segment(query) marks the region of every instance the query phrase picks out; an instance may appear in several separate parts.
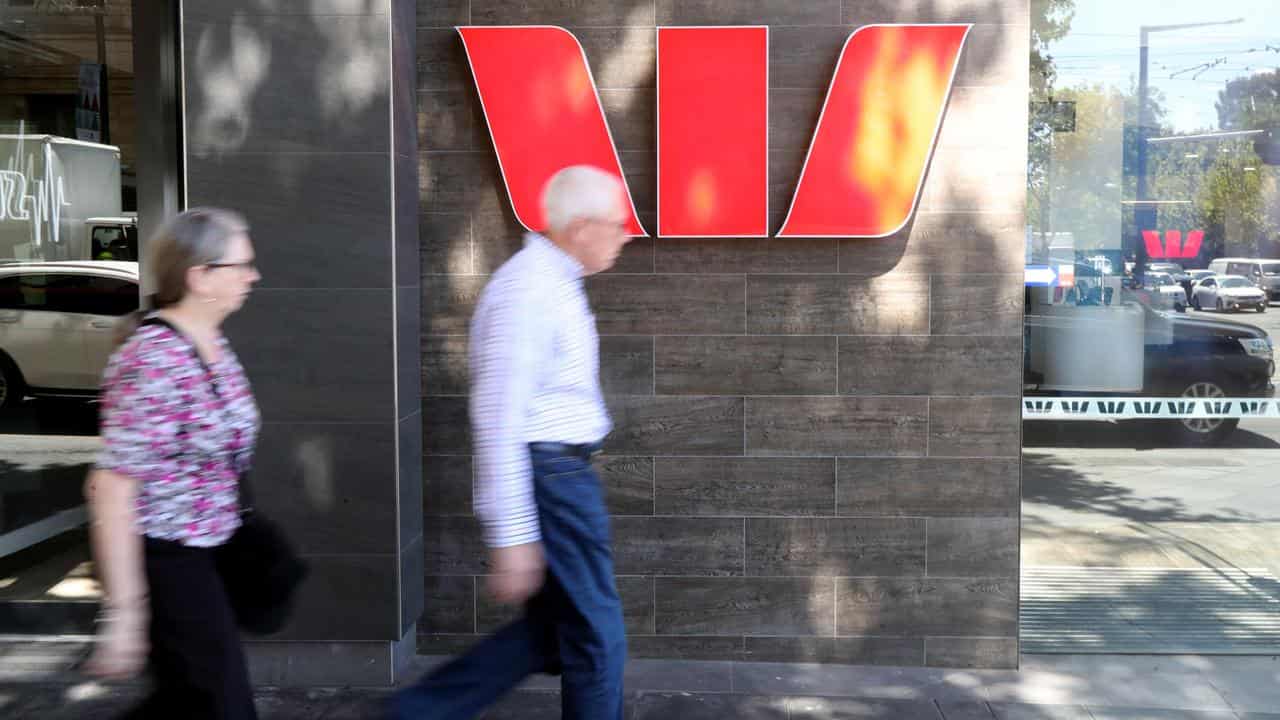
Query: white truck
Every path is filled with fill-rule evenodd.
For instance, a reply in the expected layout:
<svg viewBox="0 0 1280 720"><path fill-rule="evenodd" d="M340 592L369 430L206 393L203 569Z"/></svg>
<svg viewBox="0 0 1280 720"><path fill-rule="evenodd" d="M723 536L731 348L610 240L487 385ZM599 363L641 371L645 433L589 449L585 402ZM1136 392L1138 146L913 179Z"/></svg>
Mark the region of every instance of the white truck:
<svg viewBox="0 0 1280 720"><path fill-rule="evenodd" d="M0 135L0 262L12 261L108 260L137 261L137 213L122 213L120 151L117 147L79 141L51 135Z"/></svg>

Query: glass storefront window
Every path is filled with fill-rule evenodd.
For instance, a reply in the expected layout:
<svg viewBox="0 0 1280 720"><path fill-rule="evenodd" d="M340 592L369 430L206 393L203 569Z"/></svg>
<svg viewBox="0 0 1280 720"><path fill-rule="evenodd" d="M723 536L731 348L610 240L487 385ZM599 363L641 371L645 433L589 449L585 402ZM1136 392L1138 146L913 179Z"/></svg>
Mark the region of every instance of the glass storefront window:
<svg viewBox="0 0 1280 720"><path fill-rule="evenodd" d="M1147 0L1033 0L1028 155L1024 401L1023 652L1248 652L1279 648L1280 503L1273 501L1273 465L1280 460L1280 417L1274 397L1274 339L1280 327L1280 95L1280 16L1268 0L1226 0L1212 4Z"/></svg>
<svg viewBox="0 0 1280 720"><path fill-rule="evenodd" d="M82 632L89 628L100 592L89 556L82 484L98 446L96 397L100 374L112 349L116 321L139 306L136 149L137 137L133 74L132 3L100 0L65 2L0 0L0 243L0 632Z"/></svg>

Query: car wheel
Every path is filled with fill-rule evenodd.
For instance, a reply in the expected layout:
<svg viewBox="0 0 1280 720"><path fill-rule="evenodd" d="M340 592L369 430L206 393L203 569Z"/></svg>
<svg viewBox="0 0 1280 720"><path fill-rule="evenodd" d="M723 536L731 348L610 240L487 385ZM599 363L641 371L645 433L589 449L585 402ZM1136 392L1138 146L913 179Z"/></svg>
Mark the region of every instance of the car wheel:
<svg viewBox="0 0 1280 720"><path fill-rule="evenodd" d="M25 394L25 385L18 370L11 360L4 354L0 352L0 408L7 408L15 406L20 403Z"/></svg>
<svg viewBox="0 0 1280 720"><path fill-rule="evenodd" d="M1219 298L1216 303L1216 308L1218 312L1225 312L1225 306L1223 300Z"/></svg>
<svg viewBox="0 0 1280 720"><path fill-rule="evenodd" d="M1201 418L1169 421L1175 437L1179 444L1186 446L1211 446L1219 444L1234 432L1240 421L1236 418ZM1202 380L1188 384L1180 394L1182 398L1205 399L1226 398L1227 393L1223 386L1211 380Z"/></svg>
<svg viewBox="0 0 1280 720"><path fill-rule="evenodd" d="M1257 313L1264 313L1268 307L1266 302L1259 304L1256 308Z"/></svg>

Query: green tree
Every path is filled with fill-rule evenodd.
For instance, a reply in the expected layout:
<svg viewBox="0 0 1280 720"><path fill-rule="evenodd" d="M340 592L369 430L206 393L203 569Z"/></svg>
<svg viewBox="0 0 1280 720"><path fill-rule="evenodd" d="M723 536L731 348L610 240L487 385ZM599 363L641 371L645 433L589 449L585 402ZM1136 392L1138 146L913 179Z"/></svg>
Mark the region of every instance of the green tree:
<svg viewBox="0 0 1280 720"><path fill-rule="evenodd" d="M1280 67L1271 72L1252 75L1231 80L1220 93L1215 106L1219 119L1219 127L1224 131L1253 130L1280 127Z"/></svg>
<svg viewBox="0 0 1280 720"><path fill-rule="evenodd" d="M1032 0L1030 8L1031 12L1030 65L1033 100L1043 100L1050 92L1056 77L1053 58L1049 52L1049 44L1068 35L1075 12L1075 0Z"/></svg>
<svg viewBox="0 0 1280 720"><path fill-rule="evenodd" d="M1205 231L1201 261L1230 254L1270 256L1280 252L1280 190L1277 186L1278 168L1262 165L1250 139L1179 141L1147 145L1147 197L1160 201L1155 228L1136 228L1133 206L1121 203L1136 198L1139 133L1136 88L1119 89L1095 84L1059 89L1050 45L1068 34L1074 14L1074 0L1031 0L1031 84L1029 116L1027 220L1034 237L1071 231L1077 249L1120 248L1125 238L1138 239L1142 230ZM1280 128L1280 69L1230 80L1219 93L1216 107L1220 127L1185 133ZM1149 136L1171 135L1163 94L1153 87L1148 95ZM1119 213L1119 237L1115 235Z"/></svg>
<svg viewBox="0 0 1280 720"><path fill-rule="evenodd" d="M1264 165L1256 153L1251 138L1216 138L1162 143L1151 148L1148 166L1151 198L1188 202L1160 205L1156 229L1188 231L1198 229L1205 232L1201 261L1227 255L1272 256L1280 249L1276 246L1280 233L1280 192L1277 188L1276 168ZM1183 133L1192 135L1280 126L1280 75L1269 73L1232 79L1220 92L1216 105L1220 127ZM1125 232L1138 232L1130 225Z"/></svg>
<svg viewBox="0 0 1280 720"><path fill-rule="evenodd" d="M1027 219L1034 233L1072 232L1078 249L1119 249L1125 232L1132 232L1132 213L1122 207L1121 200L1135 198L1138 106L1135 86L1124 90L1099 84L1056 89L1054 101L1068 103L1074 112L1074 126L1056 129L1046 120L1036 123L1029 146ZM1148 98L1148 108L1156 130L1163 132L1167 114L1164 97L1159 91L1151 91Z"/></svg>
<svg viewBox="0 0 1280 720"><path fill-rule="evenodd" d="M1218 153L1204 177L1203 185L1196 199L1196 212L1206 231L1206 237L1210 242L1210 249L1214 255L1264 256L1273 253L1272 244L1277 232L1274 211L1277 192L1274 175L1266 173L1257 156L1247 147L1238 152Z"/></svg>

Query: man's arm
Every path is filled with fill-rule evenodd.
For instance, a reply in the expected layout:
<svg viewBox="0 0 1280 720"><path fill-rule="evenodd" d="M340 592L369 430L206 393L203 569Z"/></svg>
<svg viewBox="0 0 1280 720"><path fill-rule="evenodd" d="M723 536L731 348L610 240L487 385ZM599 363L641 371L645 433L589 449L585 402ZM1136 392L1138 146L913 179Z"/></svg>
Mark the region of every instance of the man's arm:
<svg viewBox="0 0 1280 720"><path fill-rule="evenodd" d="M475 512L483 525L485 541L491 550L491 591L500 602L518 603L534 593L541 586L544 568L526 427L530 402L537 388L538 371L547 356L553 338L541 328L532 294L511 280L490 288L472 326L470 347L472 382L470 408L477 467L473 493Z"/></svg>

